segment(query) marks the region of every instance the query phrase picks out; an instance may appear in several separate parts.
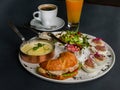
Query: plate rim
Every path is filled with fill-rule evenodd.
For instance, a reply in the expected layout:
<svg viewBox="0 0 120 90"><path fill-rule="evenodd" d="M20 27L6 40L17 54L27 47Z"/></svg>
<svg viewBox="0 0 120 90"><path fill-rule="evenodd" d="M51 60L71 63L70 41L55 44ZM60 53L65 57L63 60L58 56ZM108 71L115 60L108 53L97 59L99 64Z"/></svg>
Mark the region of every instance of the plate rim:
<svg viewBox="0 0 120 90"><path fill-rule="evenodd" d="M43 79L47 81L58 83L67 84L80 83L91 81L99 78L103 76L109 72L113 67L115 63L115 59L116 59L115 53L111 46L107 43L104 41L111 53L112 57L112 63L111 63L109 68L103 73L101 73L101 74L94 77L95 78L90 78L83 80L76 80L72 82L70 82L63 80L57 80L45 77L39 74L35 73L33 73L26 68L22 63L25 62L23 63L28 63L24 61L23 61L20 56L20 53L18 54L19 60L21 64L24 68L25 69L30 73L35 76L39 78ZM89 34L85 34L88 35L94 37L96 36L94 36ZM55 33L61 32L59 31L57 32L52 32ZM84 34L86 33L82 33ZM33 36L33 38L34 38L34 37ZM29 62L29 64L30 64L30 63Z"/></svg>

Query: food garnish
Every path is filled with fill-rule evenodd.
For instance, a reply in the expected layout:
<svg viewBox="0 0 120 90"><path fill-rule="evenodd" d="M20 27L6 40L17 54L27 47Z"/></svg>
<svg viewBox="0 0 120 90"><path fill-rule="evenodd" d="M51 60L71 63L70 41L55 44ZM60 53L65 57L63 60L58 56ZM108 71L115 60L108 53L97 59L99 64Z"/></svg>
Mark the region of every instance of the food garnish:
<svg viewBox="0 0 120 90"><path fill-rule="evenodd" d="M33 51L34 50L40 49L39 48L44 46L46 44L39 43L37 44L35 44L37 45L33 47Z"/></svg>
<svg viewBox="0 0 120 90"><path fill-rule="evenodd" d="M78 51L83 48L86 47L90 46L89 45L88 39L86 35L84 35L78 31L66 31L66 33L63 33L59 38L67 44L66 46L68 49L69 51L71 46L71 51L73 52ZM74 47L74 51L73 49Z"/></svg>

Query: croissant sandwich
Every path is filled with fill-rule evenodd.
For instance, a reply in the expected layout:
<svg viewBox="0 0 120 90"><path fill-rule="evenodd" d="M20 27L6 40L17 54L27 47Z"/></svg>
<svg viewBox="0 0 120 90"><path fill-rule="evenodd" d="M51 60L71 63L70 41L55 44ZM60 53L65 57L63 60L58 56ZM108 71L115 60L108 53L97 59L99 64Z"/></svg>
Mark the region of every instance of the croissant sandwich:
<svg viewBox="0 0 120 90"><path fill-rule="evenodd" d="M46 76L44 77L60 80L62 80L76 76L78 72L79 63L76 57L73 53L69 52L64 52L60 54L58 58L51 60L46 61L42 63L40 63L40 67L37 68L37 72L41 75Z"/></svg>

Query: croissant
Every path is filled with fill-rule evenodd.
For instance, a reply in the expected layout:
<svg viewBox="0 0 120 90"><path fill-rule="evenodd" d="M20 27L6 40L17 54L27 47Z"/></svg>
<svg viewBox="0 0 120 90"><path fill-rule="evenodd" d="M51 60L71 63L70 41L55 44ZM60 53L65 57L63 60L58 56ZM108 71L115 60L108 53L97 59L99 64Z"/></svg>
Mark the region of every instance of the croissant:
<svg viewBox="0 0 120 90"><path fill-rule="evenodd" d="M39 73L47 77L49 77L49 73L51 75L54 75L54 78L57 79L66 79L66 78L75 76L78 72L78 68L79 66L78 61L76 57L73 53L66 51L68 52L64 52L60 54L58 58L46 61L42 63L40 63L40 68L38 70ZM72 73L68 75L65 75L68 77L64 77L63 73L64 75L66 73Z"/></svg>
<svg viewBox="0 0 120 90"><path fill-rule="evenodd" d="M77 59L73 53L69 52L65 52L61 53L59 57L56 59L46 61L40 64L41 67L47 70L52 70L50 71L57 70L64 70L70 67L72 67L77 64Z"/></svg>

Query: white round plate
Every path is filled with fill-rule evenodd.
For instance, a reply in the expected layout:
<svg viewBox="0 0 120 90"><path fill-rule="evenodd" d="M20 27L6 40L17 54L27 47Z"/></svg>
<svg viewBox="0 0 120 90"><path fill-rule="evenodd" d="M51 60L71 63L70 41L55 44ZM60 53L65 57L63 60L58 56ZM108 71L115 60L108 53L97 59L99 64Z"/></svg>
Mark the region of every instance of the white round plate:
<svg viewBox="0 0 120 90"><path fill-rule="evenodd" d="M38 74L37 72L36 74L36 67L40 66L38 65L40 64L34 64L28 63L22 60L19 54L19 58L20 62L25 69L32 74L36 76L45 80L46 80L58 83L62 83L66 84L73 83L80 83L90 81L101 77L110 71L113 66L115 62L115 54L112 48L105 42L106 47L108 48L108 52L109 52L107 56L109 57L106 63L103 65L102 66L100 69L92 73L88 73L84 71L81 69L79 70L77 75L75 77L64 80L58 80L47 78L43 76ZM64 46L58 45L60 44L55 44L56 48L55 49L55 54L58 55L63 51L64 51ZM94 37L94 36L86 34L88 37ZM54 32L54 34L58 33L59 32Z"/></svg>
<svg viewBox="0 0 120 90"><path fill-rule="evenodd" d="M56 23L53 27L52 25L52 28L47 27L49 28L46 27L44 29L44 27L41 23L41 22L35 19L33 19L30 21L30 25L34 27L32 28L34 28L41 31L55 31L63 27L65 24L64 20L58 17L56 19Z"/></svg>

